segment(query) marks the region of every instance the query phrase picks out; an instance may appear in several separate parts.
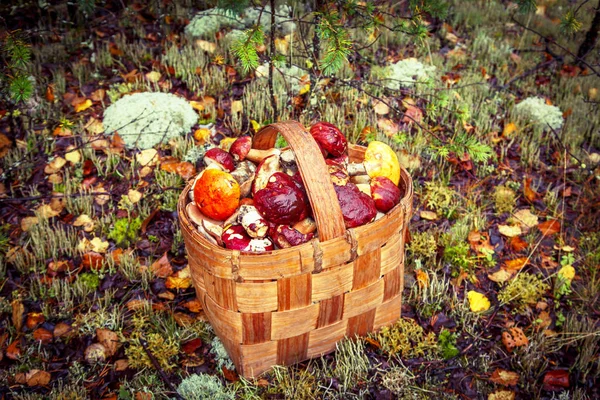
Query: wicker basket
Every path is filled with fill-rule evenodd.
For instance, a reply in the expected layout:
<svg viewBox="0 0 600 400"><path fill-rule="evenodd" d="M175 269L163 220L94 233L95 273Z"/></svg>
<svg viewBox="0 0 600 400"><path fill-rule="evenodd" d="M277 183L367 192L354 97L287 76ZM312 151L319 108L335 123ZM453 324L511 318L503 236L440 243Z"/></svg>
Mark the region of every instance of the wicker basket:
<svg viewBox="0 0 600 400"><path fill-rule="evenodd" d="M282 134L295 154L301 175L305 184L318 228L319 238L299 246L262 253L245 253L219 247L210 243L199 234L185 212L190 186L186 187L179 199L178 210L194 286L209 320L228 352L241 376L254 377L276 365L289 365L334 351L338 342L346 336L363 335L395 322L400 316L404 258L404 234L411 214L413 191L411 178L405 170L401 171L400 187L405 194L400 203L379 220L362 226L346 230L340 208L324 161L317 145L303 126L293 120L266 126L255 135L253 147L261 149L274 147L277 133ZM363 161L365 147L349 145L349 159L354 162Z"/></svg>

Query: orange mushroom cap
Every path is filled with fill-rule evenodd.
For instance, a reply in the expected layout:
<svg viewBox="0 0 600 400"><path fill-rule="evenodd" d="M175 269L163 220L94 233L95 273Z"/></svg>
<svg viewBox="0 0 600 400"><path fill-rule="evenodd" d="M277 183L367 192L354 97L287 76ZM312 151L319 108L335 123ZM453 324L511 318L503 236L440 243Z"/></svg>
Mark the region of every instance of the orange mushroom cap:
<svg viewBox="0 0 600 400"><path fill-rule="evenodd" d="M194 186L194 200L202 213L208 217L220 221L225 220L235 212L240 202L240 188L238 182L227 172L215 169L205 169L203 173Z"/></svg>

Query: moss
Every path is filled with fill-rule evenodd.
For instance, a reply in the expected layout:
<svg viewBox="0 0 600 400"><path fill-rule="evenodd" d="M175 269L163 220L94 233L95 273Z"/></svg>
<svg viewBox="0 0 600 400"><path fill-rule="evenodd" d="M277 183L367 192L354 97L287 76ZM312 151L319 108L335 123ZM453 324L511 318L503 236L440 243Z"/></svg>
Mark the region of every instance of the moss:
<svg viewBox="0 0 600 400"><path fill-rule="evenodd" d="M452 189L446 186L441 183L432 181L425 184L425 203L427 207L449 218L453 212L451 206L456 194Z"/></svg>
<svg viewBox="0 0 600 400"><path fill-rule="evenodd" d="M320 389L314 373L306 369L299 370L294 367L289 367L275 366L272 372L274 387L269 389L269 394L271 392L283 395L287 399L293 399L304 400L313 399L321 397Z"/></svg>
<svg viewBox="0 0 600 400"><path fill-rule="evenodd" d="M440 348L440 353L444 359L448 359L452 358L456 356L460 353L459 349L456 347L456 343L457 335L445 329L440 332L438 339L438 344Z"/></svg>
<svg viewBox="0 0 600 400"><path fill-rule="evenodd" d="M391 326L382 328L379 332L373 334L380 344L383 351L391 356L397 355L402 358L412 358L437 355L438 349L438 343L433 332L425 334L424 330L415 320L407 318L402 318Z"/></svg>
<svg viewBox="0 0 600 400"><path fill-rule="evenodd" d="M138 236L138 232L142 225L142 221L140 217L134 218L121 218L116 221L112 229L108 234L108 238L114 240L116 244L121 245L121 244L127 246L131 242L136 240Z"/></svg>
<svg viewBox="0 0 600 400"><path fill-rule="evenodd" d="M98 275L94 273L88 272L84 273L83 273L78 276L78 281L87 288L92 289L90 290L95 290L99 287L100 279Z"/></svg>
<svg viewBox="0 0 600 400"><path fill-rule="evenodd" d="M434 258L437 253L437 242L435 237L433 233L427 231L425 232L417 232L411 237L411 241L408 245L408 249L412 254L415 259L430 259Z"/></svg>
<svg viewBox="0 0 600 400"><path fill-rule="evenodd" d="M505 186L497 186L494 193L495 211L500 214L507 212L511 212L516 204L516 196L515 192L511 189Z"/></svg>
<svg viewBox="0 0 600 400"><path fill-rule="evenodd" d="M470 255L470 245L464 242L456 244L447 246L444 250L444 260L451 264L451 266L458 267L458 271L453 269L453 273L457 274L460 271L468 271L474 266L475 262L475 258Z"/></svg>
<svg viewBox="0 0 600 400"><path fill-rule="evenodd" d="M499 292L498 299L503 303L517 305L517 312L524 312L527 307L538 302L550 286L544 282L536 275L528 273L521 273Z"/></svg>
<svg viewBox="0 0 600 400"><path fill-rule="evenodd" d="M557 107L552 105L548 105L544 99L539 97L531 97L522 101L515 106L514 110L517 114L526 118L543 130L548 128L549 125L552 129L556 130L561 128L564 121L562 111Z"/></svg>
<svg viewBox="0 0 600 400"><path fill-rule="evenodd" d="M148 149L161 142L166 142L171 138L183 135L189 132L198 119L196 112L186 100L172 94L147 92L126 95L105 110L103 122L106 134L118 133L125 143L127 147L132 148Z"/></svg>
<svg viewBox="0 0 600 400"><path fill-rule="evenodd" d="M174 338L166 338L162 335L158 333L149 333L143 338L139 337L139 333L134 333L135 338L131 339L129 347L125 351L130 367L135 368L154 368L154 367L148 355L141 344L139 340L145 340L149 351L156 359L161 368L166 371L170 371L177 366L173 361L179 352L179 344Z"/></svg>
<svg viewBox="0 0 600 400"><path fill-rule="evenodd" d="M177 388L177 392L184 398L187 400L202 400L206 399L225 400L234 399L234 393L220 382L217 376L202 373L200 374L193 374L183 380Z"/></svg>

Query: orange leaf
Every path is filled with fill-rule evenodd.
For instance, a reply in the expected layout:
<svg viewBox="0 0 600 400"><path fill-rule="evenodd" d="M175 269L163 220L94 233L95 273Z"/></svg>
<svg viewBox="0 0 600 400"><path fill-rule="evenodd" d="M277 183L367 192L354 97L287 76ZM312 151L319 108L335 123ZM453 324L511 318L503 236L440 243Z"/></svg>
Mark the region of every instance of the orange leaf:
<svg viewBox="0 0 600 400"><path fill-rule="evenodd" d="M514 327L506 331L502 332L502 341L505 347L508 352L513 352L514 348L527 345L529 342L527 338L523 332L521 328Z"/></svg>
<svg viewBox="0 0 600 400"><path fill-rule="evenodd" d="M520 237L516 236L509 239L508 244L513 251L518 252L519 252L525 249L530 245Z"/></svg>
<svg viewBox="0 0 600 400"><path fill-rule="evenodd" d="M50 343L53 339L53 335L52 332L51 332L46 329L42 328L38 328L33 332L33 336L34 340L39 341L44 344Z"/></svg>
<svg viewBox="0 0 600 400"><path fill-rule="evenodd" d="M224 367L222 367L223 376L230 382L236 382L239 380L239 376L238 375L234 370L230 370Z"/></svg>
<svg viewBox="0 0 600 400"><path fill-rule="evenodd" d="M124 54L124 53L115 43L111 42L109 44L109 51L112 56L123 56Z"/></svg>
<svg viewBox="0 0 600 400"><path fill-rule="evenodd" d="M27 385L31 387L34 386L45 386L49 384L51 378L51 374L45 371L33 369L26 374Z"/></svg>
<svg viewBox="0 0 600 400"><path fill-rule="evenodd" d="M498 368L491 374L490 380L495 383L505 386L512 386L517 385L520 377L519 373Z"/></svg>
<svg viewBox="0 0 600 400"><path fill-rule="evenodd" d="M181 305L190 311L190 312L197 313L201 312L203 309L202 305L198 299L193 299Z"/></svg>
<svg viewBox="0 0 600 400"><path fill-rule="evenodd" d="M179 175L183 178L187 180L196 175L196 170L194 165L189 162L176 162L170 161L172 162L165 162L161 163L161 169L168 172L175 173Z"/></svg>
<svg viewBox="0 0 600 400"><path fill-rule="evenodd" d="M507 270L512 272L516 272L522 269L528 262L528 258L526 257L522 257L515 259L511 260L507 260L504 264L504 266Z"/></svg>
<svg viewBox="0 0 600 400"><path fill-rule="evenodd" d="M489 235L486 233L481 233L477 231L473 231L468 234L467 239L472 249L479 255L484 255L490 252L494 252L494 246L490 242Z"/></svg>
<svg viewBox="0 0 600 400"><path fill-rule="evenodd" d="M173 269L168 259L166 251L163 256L158 260L153 263L150 268L156 277L161 278L165 278L169 276L173 273Z"/></svg>
<svg viewBox="0 0 600 400"><path fill-rule="evenodd" d="M534 190L531 187L532 178L529 177L525 179L524 185L524 189L523 189L526 199L530 201L533 201L539 197L539 194Z"/></svg>
<svg viewBox="0 0 600 400"><path fill-rule="evenodd" d="M561 223L557 220L548 220L544 222L537 225L538 228L544 236L548 236L556 233L560 231L561 227Z"/></svg>
<svg viewBox="0 0 600 400"><path fill-rule="evenodd" d="M55 99L54 90L54 86L55 85L51 84L47 86L47 87L45 95L47 101L52 103Z"/></svg>
<svg viewBox="0 0 600 400"><path fill-rule="evenodd" d="M20 342L19 339L18 339L9 344L5 351L5 354L9 359L14 360L18 360L21 354L20 346Z"/></svg>

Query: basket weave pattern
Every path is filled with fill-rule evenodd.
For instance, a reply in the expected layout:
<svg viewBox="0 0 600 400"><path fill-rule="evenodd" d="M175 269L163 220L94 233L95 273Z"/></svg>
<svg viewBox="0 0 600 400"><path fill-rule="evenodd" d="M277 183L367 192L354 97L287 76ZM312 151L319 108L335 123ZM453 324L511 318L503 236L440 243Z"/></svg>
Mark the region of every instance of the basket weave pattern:
<svg viewBox="0 0 600 400"><path fill-rule="evenodd" d="M337 342L346 336L363 335L395 322L400 316L404 260L404 235L412 209L412 182L407 172L402 169L400 187L405 194L397 206L380 219L369 224L346 230L332 187L322 158L312 159L316 145L300 124L292 121L270 125L257 134L254 141L257 148L272 147L277 132L281 132L294 152L310 198L320 238L299 246L262 253L244 253L215 246L200 235L185 213L190 185L183 191L178 204L179 217L194 286L208 318L232 359L240 376L254 377L276 365L289 365L333 351ZM349 145L350 162L361 162L364 156L365 147ZM324 190L316 180L323 179L330 184ZM309 150L294 141L307 144Z"/></svg>

